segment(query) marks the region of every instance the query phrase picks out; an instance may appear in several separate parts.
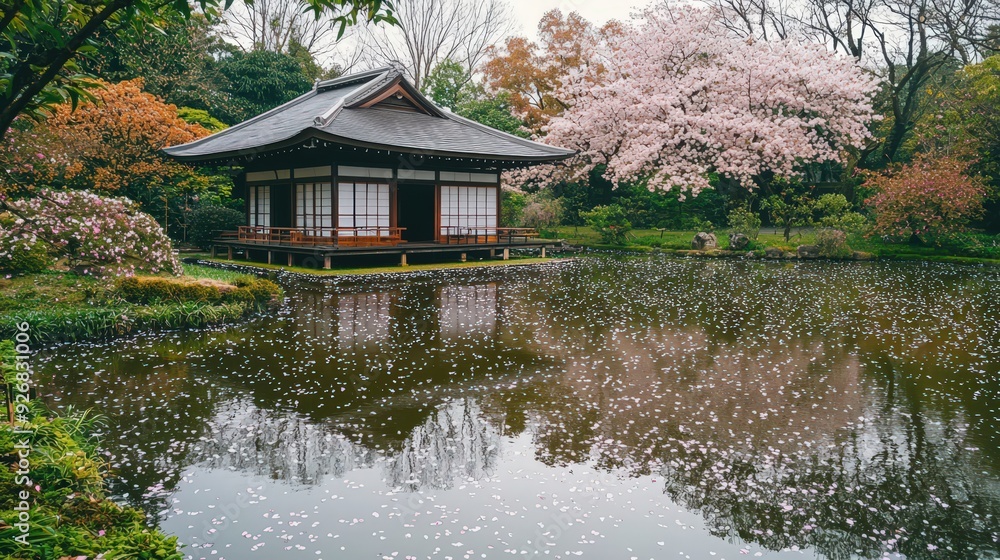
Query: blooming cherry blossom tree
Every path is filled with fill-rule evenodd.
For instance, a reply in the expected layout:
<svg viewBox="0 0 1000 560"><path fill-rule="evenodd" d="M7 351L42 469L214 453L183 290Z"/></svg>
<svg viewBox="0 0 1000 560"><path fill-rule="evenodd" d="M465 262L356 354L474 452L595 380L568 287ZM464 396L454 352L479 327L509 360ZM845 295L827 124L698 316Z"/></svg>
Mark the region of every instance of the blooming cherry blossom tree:
<svg viewBox="0 0 1000 560"><path fill-rule="evenodd" d="M858 147L870 136L867 125L874 117L871 102L877 81L861 69L854 59L833 55L820 46L791 41L757 42L730 34L712 10L661 5L645 12L633 25L608 26L587 48L584 68L565 77L557 94L570 108L550 120L544 142L578 149L579 153L556 179L578 179L598 165L607 165L606 177L615 183L648 178L650 188L667 189L676 186L694 195L709 185L709 173L718 173L753 189L753 179L766 171L787 177L797 176L803 163L843 160L845 148ZM553 174L553 167L536 172L535 178Z"/></svg>

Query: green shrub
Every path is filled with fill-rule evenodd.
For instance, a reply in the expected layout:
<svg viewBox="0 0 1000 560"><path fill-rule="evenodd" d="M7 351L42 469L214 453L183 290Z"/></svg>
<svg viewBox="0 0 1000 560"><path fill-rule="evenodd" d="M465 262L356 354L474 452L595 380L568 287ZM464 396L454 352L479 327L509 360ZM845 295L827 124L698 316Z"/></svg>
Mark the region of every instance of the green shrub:
<svg viewBox="0 0 1000 560"><path fill-rule="evenodd" d="M744 234L749 240L754 241L758 239L762 223L759 215L745 207L738 207L729 212L728 217L731 232Z"/></svg>
<svg viewBox="0 0 1000 560"><path fill-rule="evenodd" d="M501 193L501 227L516 227L521 225L523 211L528 202L527 197L522 193L506 189L503 189Z"/></svg>
<svg viewBox="0 0 1000 560"><path fill-rule="evenodd" d="M824 194L817 199L813 206L816 217L816 223L825 228L840 230L850 235L863 235L869 232L871 228L871 224L867 217L857 212L852 211L852 205L843 194Z"/></svg>
<svg viewBox="0 0 1000 560"><path fill-rule="evenodd" d="M1000 235L993 236L981 233L963 232L929 237L932 243L958 255L995 259L1000 259Z"/></svg>
<svg viewBox="0 0 1000 560"><path fill-rule="evenodd" d="M255 282L247 287L254 296L255 300L260 303L266 303L273 297L279 294L281 291L280 287L272 281L264 279L257 279Z"/></svg>
<svg viewBox="0 0 1000 560"><path fill-rule="evenodd" d="M589 211L580 214L592 228L599 234L603 243L618 245L625 245L627 241L627 234L633 228L624 210L621 206L614 204L606 206L598 206Z"/></svg>
<svg viewBox="0 0 1000 560"><path fill-rule="evenodd" d="M244 303L252 303L262 306L281 293L280 287L272 281L248 276L237 277L232 283L233 288L215 286L201 282L159 277L144 277L139 276L120 279L116 286L116 294L127 302L147 305L151 304L175 302L193 302L214 304L239 302Z"/></svg>
<svg viewBox="0 0 1000 560"><path fill-rule="evenodd" d="M818 231L816 235L816 244L819 250L819 256L827 258L846 258L851 256L853 252L847 243L847 235L842 231L835 229L825 228Z"/></svg>
<svg viewBox="0 0 1000 560"><path fill-rule="evenodd" d="M23 240L12 241L0 240L0 272L12 274L27 274L40 272L46 270L54 261L51 255L51 247L46 243L40 240L33 243L29 243Z"/></svg>
<svg viewBox="0 0 1000 560"><path fill-rule="evenodd" d="M222 294L219 288L201 283L168 278L135 276L121 279L117 282L117 295L126 301L138 304L148 304L177 301L188 301L214 303L221 300Z"/></svg>
<svg viewBox="0 0 1000 560"><path fill-rule="evenodd" d="M142 511L117 504L107 497L106 483L107 465L97 451L98 441L91 434L104 423L103 418L69 408L63 416L35 403L31 403L26 427L31 448L31 486L18 482L15 469L0 468L0 557L18 559L81 557L96 558L138 558L168 560L181 560L177 540L149 527ZM32 509L27 548L13 539L21 533L14 525L19 516L15 509L20 491L29 492ZM14 451L15 442L26 437L22 433L15 437L9 427L0 427L0 454L7 456Z"/></svg>
<svg viewBox="0 0 1000 560"><path fill-rule="evenodd" d="M252 285L259 279L253 276L245 274L233 279L231 282L234 286L241 287L247 287Z"/></svg>
<svg viewBox="0 0 1000 560"><path fill-rule="evenodd" d="M563 205L561 200L551 198L537 193L526 197L526 203L521 212L522 217L521 219L524 226L538 229L541 233L550 231L557 226L561 221L563 213Z"/></svg>
<svg viewBox="0 0 1000 560"><path fill-rule="evenodd" d="M697 216L695 216L686 221L686 229L691 231L712 233L715 231L715 227L714 223Z"/></svg>
<svg viewBox="0 0 1000 560"><path fill-rule="evenodd" d="M841 216L851 211L852 205L843 194L831 194L827 193L820 196L813 204L813 208L820 218Z"/></svg>
<svg viewBox="0 0 1000 560"><path fill-rule="evenodd" d="M260 306L264 306L274 297L281 293L280 287L272 281L250 276L245 276L234 280L233 284L238 287L223 294L223 301L228 302L250 303Z"/></svg>
<svg viewBox="0 0 1000 560"><path fill-rule="evenodd" d="M227 303L251 303L255 302L254 292L248 287L241 287L227 292L224 297Z"/></svg>
<svg viewBox="0 0 1000 560"><path fill-rule="evenodd" d="M872 230L872 223L865 215L855 212L849 212L835 217L825 217L820 220L820 224L824 227L843 231L848 234L853 235L865 235Z"/></svg>
<svg viewBox="0 0 1000 560"><path fill-rule="evenodd" d="M209 247L211 243L222 231L235 231L238 227L246 224L246 219L243 213L226 207L218 206L203 206L191 211L188 217L188 240L195 245L205 248Z"/></svg>

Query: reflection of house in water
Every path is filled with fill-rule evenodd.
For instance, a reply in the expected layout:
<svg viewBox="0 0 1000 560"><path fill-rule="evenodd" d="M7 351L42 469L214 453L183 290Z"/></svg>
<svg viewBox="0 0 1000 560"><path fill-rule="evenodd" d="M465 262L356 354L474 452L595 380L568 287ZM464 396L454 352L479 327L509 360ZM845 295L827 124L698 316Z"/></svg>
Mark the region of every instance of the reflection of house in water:
<svg viewBox="0 0 1000 560"><path fill-rule="evenodd" d="M337 345L342 349L348 349L384 341L389 338L392 306L399 296L398 291L394 290L371 293L333 293L317 290L302 290L296 297L295 305L291 306L295 329L309 339L337 339Z"/></svg>
<svg viewBox="0 0 1000 560"><path fill-rule="evenodd" d="M306 335L311 339L333 338L336 334L335 328L336 324L332 319L331 304L331 295L323 291L303 290L294 295L296 301L289 308L292 315L295 319L294 328L299 332Z"/></svg>
<svg viewBox="0 0 1000 560"><path fill-rule="evenodd" d="M418 339L422 345L438 340L473 335L492 335L496 330L498 313L497 306L497 285L493 282L484 284L437 286L412 286L376 292L344 293L304 290L298 294L292 311L295 329L308 340L336 338L336 346L342 350L373 350L384 344L405 346Z"/></svg>
<svg viewBox="0 0 1000 560"><path fill-rule="evenodd" d="M338 340L340 348L349 349L385 341L390 335L391 307L397 294L393 292L344 294L337 297L338 323Z"/></svg>
<svg viewBox="0 0 1000 560"><path fill-rule="evenodd" d="M495 283L479 284L442 287L440 291L439 319L440 331L443 338L450 338L474 333L483 334L491 334L495 332L497 317L497 287Z"/></svg>

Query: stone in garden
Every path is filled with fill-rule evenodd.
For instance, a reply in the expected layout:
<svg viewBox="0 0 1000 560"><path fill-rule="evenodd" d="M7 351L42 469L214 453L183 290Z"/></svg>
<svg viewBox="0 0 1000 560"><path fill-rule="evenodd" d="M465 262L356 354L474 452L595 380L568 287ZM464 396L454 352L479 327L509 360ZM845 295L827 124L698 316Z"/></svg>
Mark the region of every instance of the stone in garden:
<svg viewBox="0 0 1000 560"><path fill-rule="evenodd" d="M750 241L748 237L744 234L740 233L731 233L729 236L729 245L731 250L740 250L744 249L748 246Z"/></svg>
<svg viewBox="0 0 1000 560"><path fill-rule="evenodd" d="M769 247L765 249L765 255L767 258L778 259L783 258L783 251L779 248L773 247Z"/></svg>
<svg viewBox="0 0 1000 560"><path fill-rule="evenodd" d="M819 258L820 254L818 246L814 245L800 245L797 249L797 254L798 258L803 259L814 259Z"/></svg>
<svg viewBox="0 0 1000 560"><path fill-rule="evenodd" d="M700 251L717 247L717 239L714 233L699 232L694 238L692 242L692 248Z"/></svg>

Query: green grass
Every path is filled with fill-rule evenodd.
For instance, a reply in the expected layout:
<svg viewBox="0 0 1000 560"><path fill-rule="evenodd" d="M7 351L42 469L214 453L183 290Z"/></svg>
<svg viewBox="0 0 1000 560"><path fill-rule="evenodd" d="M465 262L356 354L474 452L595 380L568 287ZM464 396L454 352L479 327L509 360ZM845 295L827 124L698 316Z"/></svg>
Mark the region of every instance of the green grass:
<svg viewBox="0 0 1000 560"><path fill-rule="evenodd" d="M226 282L233 282L245 274L230 270L222 269L214 267L203 266L195 264L183 263L182 266L185 274L183 275L198 279L208 279Z"/></svg>
<svg viewBox="0 0 1000 560"><path fill-rule="evenodd" d="M9 338L15 334L17 324L28 321L33 342L42 344L54 342L95 340L150 330L196 328L235 321L263 308L260 303L248 301L203 302L189 301L174 301L145 305L127 302L116 293L115 278L101 279L64 272L46 272L0 280L0 340ZM244 275L229 271L191 265L185 265L185 273L195 278L203 278L232 283Z"/></svg>
<svg viewBox="0 0 1000 560"><path fill-rule="evenodd" d="M244 266L270 270L279 270L293 273L308 274L324 276L340 276L389 273L403 273L417 271L446 270L485 267L535 264L554 261L554 258L522 257L513 257L507 261L493 260L415 264L404 266L395 265L385 266L355 267L336 267L329 270L292 266L292 267L274 264L260 263L249 261L230 261L223 259L216 259L206 258L201 260L217 263ZM198 268L218 270L213 267L194 265L184 265Z"/></svg>
<svg viewBox="0 0 1000 560"><path fill-rule="evenodd" d="M604 245L596 231L586 226L560 226L553 231L551 236L562 239L571 244L595 249L620 250L639 252L664 251L691 251L691 242L697 231L661 231L653 229L642 229L632 230L629 235L629 245ZM849 243L852 249L872 254L881 259L902 260L918 260L972 264L1000 264L1000 260L989 253L980 254L985 250L981 248L963 248L959 246L918 246L886 243L879 239L851 236ZM780 230L776 233L773 227L762 228L754 247L759 250L770 247L779 248L787 252L794 252L799 245L810 245L816 242L815 232L810 229L794 232L786 243ZM715 231L718 241L718 249L729 250L728 234L726 230Z"/></svg>
<svg viewBox="0 0 1000 560"><path fill-rule="evenodd" d="M553 231L553 236L566 241L571 244L597 248L613 248L633 250L647 248L670 250L690 250L692 240L698 231L662 231L655 229L635 229L629 232L629 245L619 246L603 244L598 233L588 226L560 226ZM773 228L762 229L757 242L762 246L782 247L792 251L798 245L814 243L816 234L809 230L793 234L787 243L781 233L773 233ZM720 249L729 249L728 232L721 230L716 232Z"/></svg>

